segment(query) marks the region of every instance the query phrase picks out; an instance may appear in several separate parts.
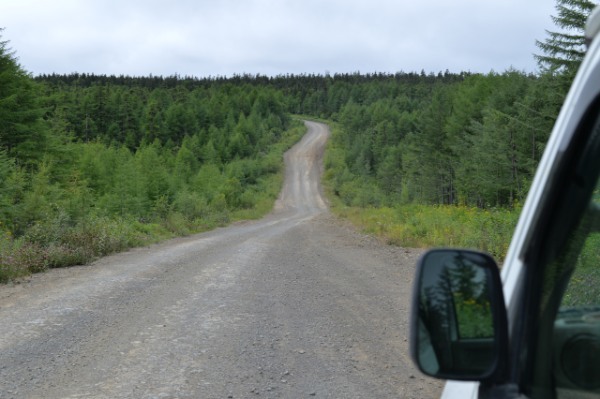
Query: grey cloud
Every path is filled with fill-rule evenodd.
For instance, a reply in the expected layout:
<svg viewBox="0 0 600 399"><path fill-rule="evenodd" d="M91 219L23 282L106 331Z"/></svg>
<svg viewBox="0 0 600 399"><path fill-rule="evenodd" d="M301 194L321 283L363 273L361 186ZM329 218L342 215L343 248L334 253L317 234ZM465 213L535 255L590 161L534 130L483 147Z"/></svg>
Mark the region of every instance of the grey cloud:
<svg viewBox="0 0 600 399"><path fill-rule="evenodd" d="M20 2L0 2L0 15L5 16L3 39L10 40L24 67L34 73L53 73L85 72L132 75L161 74L228 75L245 72L266 74L344 72L374 72L464 70L478 72L501 71L511 66L530 71L536 67L532 56L535 39L543 39L545 29L552 29L553 2L546 0L487 0L459 0L452 2L437 0L410 1L384 0L357 1L353 0L200 0L167 1L155 0L112 0L66 1L20 0Z"/></svg>

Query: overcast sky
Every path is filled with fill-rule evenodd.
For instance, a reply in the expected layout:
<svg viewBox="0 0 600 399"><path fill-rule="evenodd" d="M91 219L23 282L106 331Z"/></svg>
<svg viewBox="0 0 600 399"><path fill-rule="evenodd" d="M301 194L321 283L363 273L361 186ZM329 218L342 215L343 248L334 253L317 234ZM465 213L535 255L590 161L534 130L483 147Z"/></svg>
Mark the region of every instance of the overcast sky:
<svg viewBox="0 0 600 399"><path fill-rule="evenodd" d="M230 76L243 73L272 75L309 73L384 72L437 72L441 71L502 72L510 68L528 72L538 70L532 55L537 52L534 40L546 38L545 30L557 30L549 17L555 14L555 0L222 0L0 0L0 26L5 28L2 37L16 53L23 68L33 74L78 72L137 76L156 75Z"/></svg>

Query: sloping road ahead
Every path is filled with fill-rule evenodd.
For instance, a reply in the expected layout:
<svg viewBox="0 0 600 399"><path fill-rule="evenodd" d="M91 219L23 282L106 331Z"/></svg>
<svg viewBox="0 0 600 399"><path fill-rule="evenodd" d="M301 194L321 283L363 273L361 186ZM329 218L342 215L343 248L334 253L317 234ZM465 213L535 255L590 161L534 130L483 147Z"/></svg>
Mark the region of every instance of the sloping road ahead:
<svg viewBox="0 0 600 399"><path fill-rule="evenodd" d="M245 223L101 259L90 266L51 271L22 284L0 287L0 398L427 398L439 395L440 383L422 377L411 365L407 351L409 301L414 263L419 251L388 247L357 233L329 214L319 189L320 160L329 132L325 125L307 122L308 132L301 142L286 154L287 173L284 188L273 213L260 221Z"/></svg>

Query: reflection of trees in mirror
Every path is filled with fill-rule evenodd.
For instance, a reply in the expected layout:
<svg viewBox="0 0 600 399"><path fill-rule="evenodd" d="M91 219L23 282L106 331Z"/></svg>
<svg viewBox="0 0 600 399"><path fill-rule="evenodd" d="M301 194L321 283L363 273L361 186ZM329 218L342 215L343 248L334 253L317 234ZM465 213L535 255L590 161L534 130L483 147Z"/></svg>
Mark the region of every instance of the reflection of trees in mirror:
<svg viewBox="0 0 600 399"><path fill-rule="evenodd" d="M426 287L421 298L420 304L422 315L428 324L440 326L443 332L448 332L451 336L439 336L433 337L441 351L450 340L481 338L488 338L493 337L493 325L487 274L484 270L476 266L462 255L457 254L452 258L445 261L440 270L435 283ZM433 336L442 334L431 330Z"/></svg>
<svg viewBox="0 0 600 399"><path fill-rule="evenodd" d="M422 293L419 303L419 313L425 327L429 333L432 346L437 356L439 367L443 370L452 368L451 338L448 334L455 323L451 318L452 313L451 308L452 297L448 295L450 291L439 286L445 282L440 278L438 286L427 286Z"/></svg>
<svg viewBox="0 0 600 399"><path fill-rule="evenodd" d="M456 306L457 319L461 338L490 338L494 335L490 303L489 300L478 300L471 298L464 298L460 293L456 293L454 299Z"/></svg>
<svg viewBox="0 0 600 399"><path fill-rule="evenodd" d="M428 253L423 259L421 265L419 300L418 358L421 369L432 375L446 378L459 375L466 378L483 375L490 372L497 356L493 314L492 309L492 261L486 256L475 252L456 250L435 250Z"/></svg>
<svg viewBox="0 0 600 399"><path fill-rule="evenodd" d="M452 266L447 264L447 262L441 262L437 275L433 278L429 285L425 287L420 301L421 317L425 325L430 333L432 345L437 356L440 368L443 370L449 370L453 368L454 363L452 349L452 342L457 341L458 337L456 314L453 292L455 285L453 281L454 277L451 272Z"/></svg>
<svg viewBox="0 0 600 399"><path fill-rule="evenodd" d="M453 291L453 300L456 310L459 333L461 338L488 338L493 337L493 325L491 309L489 300L490 296L486 273L481 269L475 267L465 259L457 256L455 266L450 272L453 286L457 288Z"/></svg>

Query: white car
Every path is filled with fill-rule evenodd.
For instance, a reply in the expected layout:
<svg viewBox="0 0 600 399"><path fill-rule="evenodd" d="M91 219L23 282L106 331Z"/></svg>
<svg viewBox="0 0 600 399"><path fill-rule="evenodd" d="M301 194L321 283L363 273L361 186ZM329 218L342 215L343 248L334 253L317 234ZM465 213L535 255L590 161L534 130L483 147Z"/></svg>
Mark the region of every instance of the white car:
<svg viewBox="0 0 600 399"><path fill-rule="evenodd" d="M490 256L476 251L452 249L429 250L419 261L415 283L411 329L411 354L419 369L427 375L447 380L442 396L446 399L491 398L600 398L600 53L600 8L596 8L587 22L586 31L589 47L557 120L531 187L501 271Z"/></svg>

